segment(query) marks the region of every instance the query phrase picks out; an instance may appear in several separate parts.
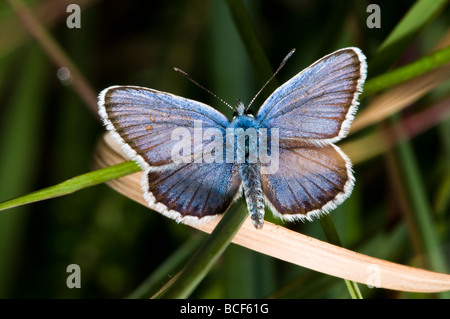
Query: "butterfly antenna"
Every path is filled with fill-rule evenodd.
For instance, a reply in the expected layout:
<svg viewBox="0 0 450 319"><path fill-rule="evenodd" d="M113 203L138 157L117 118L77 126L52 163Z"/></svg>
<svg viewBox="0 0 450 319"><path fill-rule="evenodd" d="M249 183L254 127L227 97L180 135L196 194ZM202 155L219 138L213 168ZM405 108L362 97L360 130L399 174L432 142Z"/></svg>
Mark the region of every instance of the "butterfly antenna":
<svg viewBox="0 0 450 319"><path fill-rule="evenodd" d="M247 111L258 96L263 90L267 85L276 75L282 68L290 57L292 56L296 49L294 49L296 48L292 49L282 61L281 63L277 69L273 74L266 82L261 88L250 102L247 107L246 109Z"/></svg>
<svg viewBox="0 0 450 319"><path fill-rule="evenodd" d="M180 73L186 78L190 81L195 84L199 87L206 91L226 105L234 111L236 111L236 109L231 106L231 105L215 94L211 91L207 89L194 80L184 71L178 68L174 67L174 70Z"/></svg>

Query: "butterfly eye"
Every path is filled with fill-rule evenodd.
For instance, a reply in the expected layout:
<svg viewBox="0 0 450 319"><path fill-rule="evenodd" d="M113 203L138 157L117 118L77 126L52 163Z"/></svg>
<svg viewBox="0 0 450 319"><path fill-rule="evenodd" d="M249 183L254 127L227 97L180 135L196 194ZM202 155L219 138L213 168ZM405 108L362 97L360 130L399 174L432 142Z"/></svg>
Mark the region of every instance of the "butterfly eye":
<svg viewBox="0 0 450 319"><path fill-rule="evenodd" d="M233 119L237 117L238 116L238 112L236 110L233 114Z"/></svg>
<svg viewBox="0 0 450 319"><path fill-rule="evenodd" d="M255 117L255 114L252 110L248 109L250 110L246 110L245 114L246 112L246 115L251 115L249 116Z"/></svg>

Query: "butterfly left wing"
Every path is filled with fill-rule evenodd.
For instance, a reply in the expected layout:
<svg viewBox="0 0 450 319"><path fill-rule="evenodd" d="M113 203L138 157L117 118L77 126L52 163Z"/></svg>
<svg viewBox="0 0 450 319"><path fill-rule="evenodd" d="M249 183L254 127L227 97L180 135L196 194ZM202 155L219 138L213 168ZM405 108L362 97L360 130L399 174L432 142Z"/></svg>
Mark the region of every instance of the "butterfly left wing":
<svg viewBox="0 0 450 319"><path fill-rule="evenodd" d="M232 203L236 199L243 193L240 191L241 181L237 165L226 163L190 163L186 164L176 164L165 170L152 170L142 176L142 185L145 199L149 203L149 207L179 222L181 221L192 224L224 213Z"/></svg>
<svg viewBox="0 0 450 319"><path fill-rule="evenodd" d="M167 93L141 87L129 86L114 86L103 90L99 97L99 112L107 128L129 157L138 162L144 170L141 185L149 207L177 221L194 222L206 217L223 214L239 194L241 180L235 165L226 163L195 163L196 142L195 121L202 124L202 130L213 129L224 136L229 122L225 116L205 104ZM180 141L172 138L173 131L180 128L188 131L189 138L186 143L195 146L191 149L192 161L185 163L175 163L172 158L172 151ZM224 142L220 140L209 140L213 144ZM202 150L208 142L200 141ZM202 132L200 138L204 137Z"/></svg>

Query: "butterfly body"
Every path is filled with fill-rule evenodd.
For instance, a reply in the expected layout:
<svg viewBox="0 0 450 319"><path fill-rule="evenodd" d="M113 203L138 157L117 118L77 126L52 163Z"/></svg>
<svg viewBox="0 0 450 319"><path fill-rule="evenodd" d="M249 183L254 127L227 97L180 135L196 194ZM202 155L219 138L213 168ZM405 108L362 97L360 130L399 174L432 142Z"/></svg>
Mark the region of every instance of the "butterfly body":
<svg viewBox="0 0 450 319"><path fill-rule="evenodd" d="M255 227L262 228L264 217L264 208L266 203L274 214L285 220L310 220L333 209L350 195L354 182L350 160L334 143L346 136L358 103L357 99L365 79L366 69L365 57L358 48L344 48L326 56L299 73L272 93L255 116L247 113L243 102L237 102L236 114L231 121L208 105L167 93L136 86L112 86L102 91L99 97L99 112L106 127L128 156L137 162L143 169L142 188L150 208L178 221L193 223L223 214L236 199L244 194L249 214Z"/></svg>
<svg viewBox="0 0 450 319"><path fill-rule="evenodd" d="M258 134L259 124L253 115L245 114L243 106L242 104L237 107L238 111L238 115L234 117L229 127L236 132L236 155L243 151L244 155L244 163L238 163L239 167L240 177L242 181L242 186L249 214L252 222L257 229L262 228L264 219L264 198L261 183L260 171L261 171L260 165L257 154L260 146L259 142L260 138ZM248 134L242 138L240 135L245 135L245 132L254 132L254 138L251 138L251 134ZM244 141L243 143L237 143L240 139Z"/></svg>

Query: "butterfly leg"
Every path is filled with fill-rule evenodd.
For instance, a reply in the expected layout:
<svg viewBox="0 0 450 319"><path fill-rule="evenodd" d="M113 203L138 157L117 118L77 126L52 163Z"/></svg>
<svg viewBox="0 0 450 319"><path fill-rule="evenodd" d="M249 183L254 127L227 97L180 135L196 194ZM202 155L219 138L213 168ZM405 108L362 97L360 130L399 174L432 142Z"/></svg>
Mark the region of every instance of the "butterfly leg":
<svg viewBox="0 0 450 319"><path fill-rule="evenodd" d="M240 171L244 193L247 205L248 210L253 224L255 228L260 229L263 227L264 219L264 202L263 193L261 185L260 168L259 164L255 163L241 163L240 166Z"/></svg>

